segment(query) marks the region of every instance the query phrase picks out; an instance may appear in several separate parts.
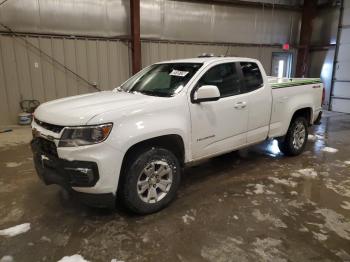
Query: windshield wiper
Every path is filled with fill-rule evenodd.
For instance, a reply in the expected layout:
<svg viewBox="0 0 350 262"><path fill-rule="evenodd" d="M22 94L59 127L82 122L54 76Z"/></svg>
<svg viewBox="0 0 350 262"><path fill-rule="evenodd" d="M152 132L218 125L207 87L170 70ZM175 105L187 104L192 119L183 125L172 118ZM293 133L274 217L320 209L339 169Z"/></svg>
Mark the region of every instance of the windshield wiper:
<svg viewBox="0 0 350 262"><path fill-rule="evenodd" d="M146 90L137 90L139 91L134 91L132 92L137 92L143 94L151 96L165 97L169 97L172 95L163 92Z"/></svg>
<svg viewBox="0 0 350 262"><path fill-rule="evenodd" d="M120 87L122 86L118 86L118 87L114 89L117 90L119 92L125 92L125 90Z"/></svg>

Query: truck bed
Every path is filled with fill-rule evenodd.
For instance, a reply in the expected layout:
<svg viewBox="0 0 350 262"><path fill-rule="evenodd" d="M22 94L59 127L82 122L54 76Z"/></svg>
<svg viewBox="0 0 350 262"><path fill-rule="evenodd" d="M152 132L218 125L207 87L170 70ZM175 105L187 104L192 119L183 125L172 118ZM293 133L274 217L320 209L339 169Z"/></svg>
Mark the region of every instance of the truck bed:
<svg viewBox="0 0 350 262"><path fill-rule="evenodd" d="M268 81L272 88L279 88L295 86L299 86L313 84L318 84L322 83L321 79L319 78L281 78L268 76Z"/></svg>
<svg viewBox="0 0 350 262"><path fill-rule="evenodd" d="M269 137L278 137L286 134L291 119L285 117L288 116L292 117L289 112L294 112L300 108L310 108L312 113L310 121L310 125L314 122L322 108L321 109L322 99L322 90L323 86L322 81L318 78L284 78L268 77L268 81L272 89L272 96L273 100Z"/></svg>

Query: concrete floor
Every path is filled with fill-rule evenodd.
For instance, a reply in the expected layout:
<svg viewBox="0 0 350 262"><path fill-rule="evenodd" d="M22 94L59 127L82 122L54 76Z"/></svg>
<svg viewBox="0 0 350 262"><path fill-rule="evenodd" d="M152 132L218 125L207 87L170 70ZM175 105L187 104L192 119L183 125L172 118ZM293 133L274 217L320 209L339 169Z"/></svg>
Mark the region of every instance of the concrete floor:
<svg viewBox="0 0 350 262"><path fill-rule="evenodd" d="M79 254L90 261L165 261L350 261L350 115L336 114L326 114L321 125L309 131L317 135L314 141L309 141L305 152L299 157L285 157L279 153L275 143L266 143L247 150L229 154L206 162L199 166L186 169L182 186L175 201L166 209L156 214L142 217L131 215L119 208L113 212L85 207L75 201L65 200L60 196L58 186L47 187L40 182L34 171L29 146L23 143L30 137L28 129L19 129L12 133L0 134L0 230L27 222L32 226L28 232L12 237L0 236L0 258L8 254L16 261L56 261L65 256ZM335 153L321 151L326 146L338 149ZM23 142L15 145L10 139L17 139ZM18 138L15 132L22 132Z"/></svg>

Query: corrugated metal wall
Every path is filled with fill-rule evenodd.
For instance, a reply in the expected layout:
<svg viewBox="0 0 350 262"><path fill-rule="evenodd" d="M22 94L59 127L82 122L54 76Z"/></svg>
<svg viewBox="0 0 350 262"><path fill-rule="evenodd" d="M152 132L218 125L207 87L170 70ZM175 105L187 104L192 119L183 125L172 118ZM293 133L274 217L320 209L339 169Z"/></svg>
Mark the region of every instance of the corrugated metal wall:
<svg viewBox="0 0 350 262"><path fill-rule="evenodd" d="M195 57L203 53L213 53L217 55L224 55L227 53L228 56L239 56L259 59L269 75L271 71L271 61L273 52L279 52L282 50L277 47L257 47L253 46L251 47L220 45L201 44L179 43L147 41L142 41L142 65L143 67L150 64L164 60L168 60L182 58L188 58ZM290 50L295 55L297 50Z"/></svg>
<svg viewBox="0 0 350 262"><path fill-rule="evenodd" d="M24 34L25 38L53 58L45 56L17 37L4 34L0 35L0 124L15 124L19 110L20 99L36 99L42 102L62 97L94 91L93 88L60 65L52 61L55 59L90 82L96 82L101 89L112 89L130 76L130 50L128 41L117 40L129 35L129 0L25 0L10 0L0 7L0 22L8 26L17 32ZM180 1L154 0L141 0L141 7L142 66L163 60L192 57L204 52L223 54L227 53L227 45L222 43L241 43L241 46L234 45L230 47L228 55L246 56L260 59L268 73L270 72L272 52L282 50L274 47L259 47L263 44L274 45L286 42L297 44L299 39L300 13L296 11L226 5L218 5ZM278 3L294 5L299 1L291 0L282 0ZM166 40L171 42L161 42L157 40ZM7 30L0 27L2 33ZM208 44L197 44L204 41Z"/></svg>
<svg viewBox="0 0 350 262"><path fill-rule="evenodd" d="M168 40L175 40L203 42L251 43L260 44L282 44L288 42L292 44L297 44L299 40L299 31L301 15L298 11L281 10L266 8L260 8L226 5L214 5L206 3L199 3L179 1L157 0L143 0L141 3L141 36L145 38L152 38Z"/></svg>
<svg viewBox="0 0 350 262"><path fill-rule="evenodd" d="M141 26L141 37L171 40L217 42L262 43L280 43L289 42L296 45L299 38L300 15L298 11L279 10L267 8L261 8L226 5L217 5L206 3L199 3L180 1L158 0L142 0L140 4ZM79 36L106 37L115 37L126 36L130 34L129 7L129 0L21 0L10 0L0 7L0 21L17 32L26 32L42 34L55 34ZM291 5L296 4L294 0L286 0L282 1L270 0L275 3L279 2Z"/></svg>
<svg viewBox="0 0 350 262"><path fill-rule="evenodd" d="M95 89L82 80L78 78L52 59L44 55L24 41L17 37L4 35L0 35L0 124L16 123L17 115L20 111L19 102L23 99L36 99L43 102L58 98L96 91ZM78 39L35 37L26 37L24 38L82 77L90 82L95 82L99 88L103 90L110 89L117 86L129 77L130 73L129 54L129 46L128 42L105 40Z"/></svg>
<svg viewBox="0 0 350 262"><path fill-rule="evenodd" d="M14 30L18 32L28 32L32 33L70 35L74 36L109 37L124 35L129 35L130 28L129 17L129 0L10 0L2 5L0 9L0 21Z"/></svg>

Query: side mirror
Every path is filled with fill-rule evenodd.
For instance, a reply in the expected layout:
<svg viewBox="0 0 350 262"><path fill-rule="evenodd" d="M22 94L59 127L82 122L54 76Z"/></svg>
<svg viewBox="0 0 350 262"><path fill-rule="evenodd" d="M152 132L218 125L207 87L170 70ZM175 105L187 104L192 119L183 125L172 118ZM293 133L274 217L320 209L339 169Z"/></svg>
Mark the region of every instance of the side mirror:
<svg viewBox="0 0 350 262"><path fill-rule="evenodd" d="M198 103L211 101L215 101L219 100L220 96L220 92L217 86L211 85L205 85L200 87L199 86L198 90L194 93L193 102Z"/></svg>

